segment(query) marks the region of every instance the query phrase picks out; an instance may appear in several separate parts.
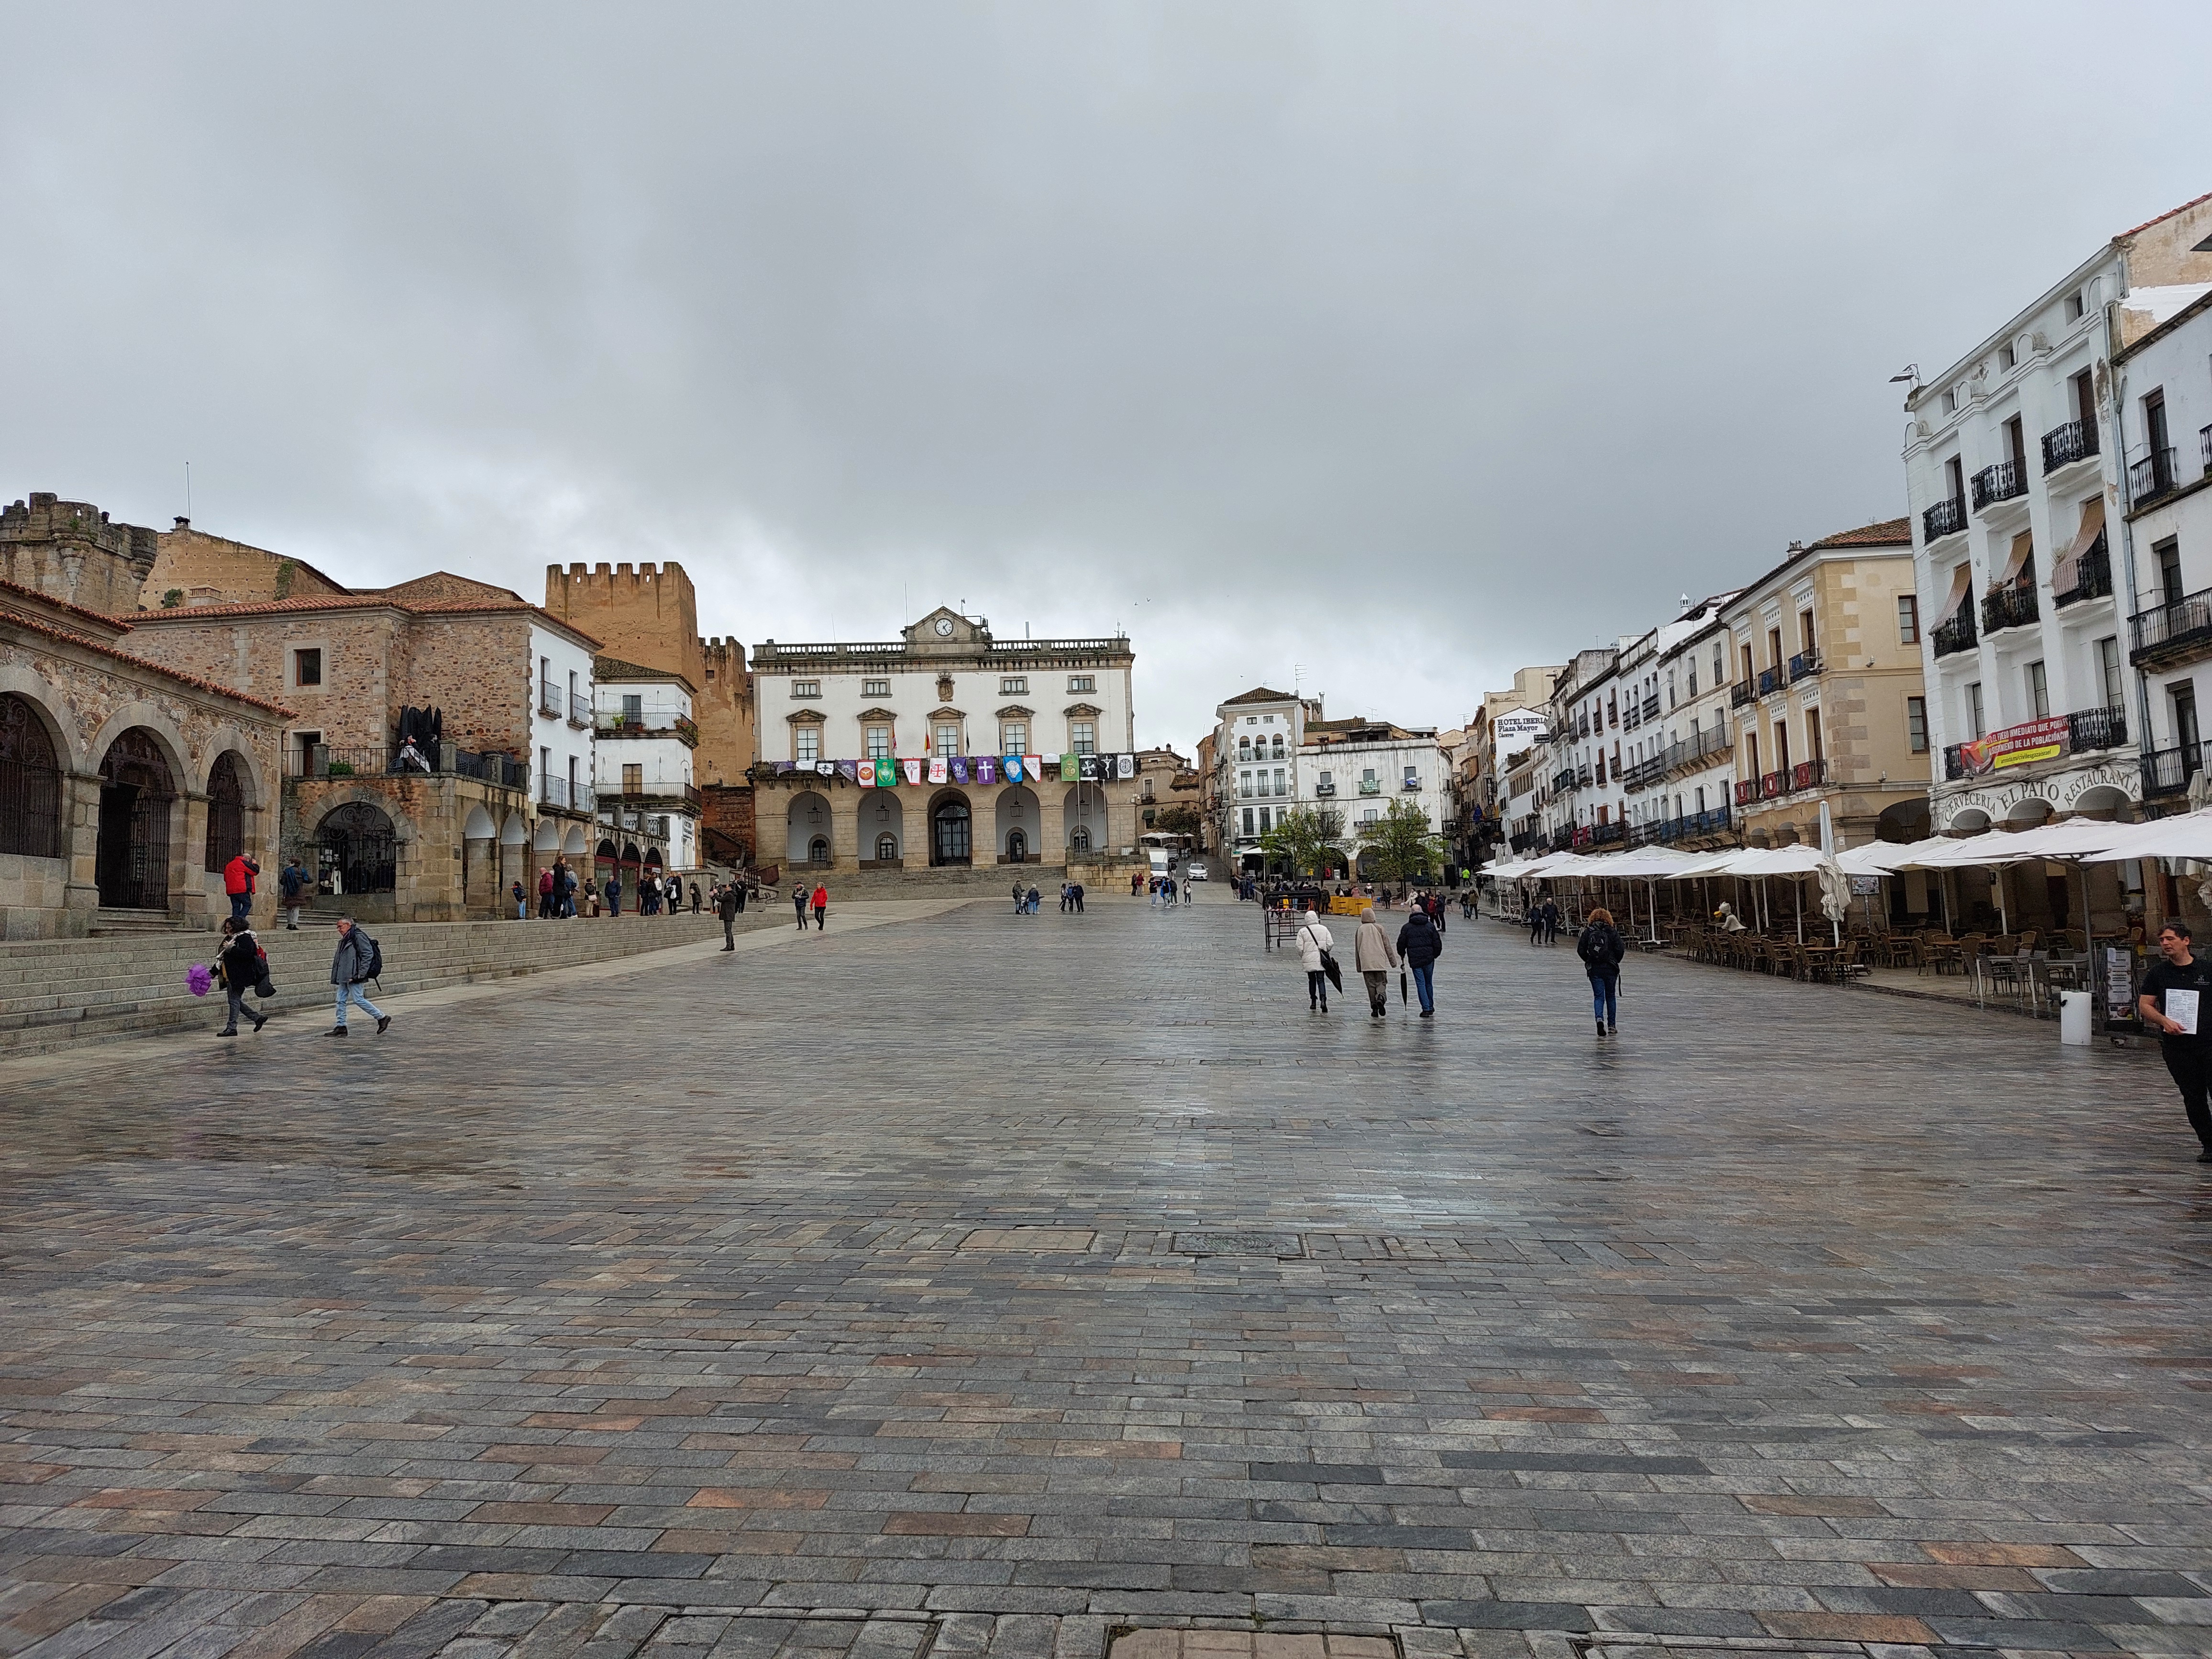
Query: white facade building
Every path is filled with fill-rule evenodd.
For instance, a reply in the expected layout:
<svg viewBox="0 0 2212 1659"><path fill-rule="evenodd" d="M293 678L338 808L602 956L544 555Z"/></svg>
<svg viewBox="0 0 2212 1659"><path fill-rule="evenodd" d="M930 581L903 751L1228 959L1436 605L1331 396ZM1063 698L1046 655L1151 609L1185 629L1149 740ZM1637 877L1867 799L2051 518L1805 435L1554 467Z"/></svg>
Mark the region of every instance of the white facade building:
<svg viewBox="0 0 2212 1659"><path fill-rule="evenodd" d="M1625 796L1619 778L1620 690L1616 677L1621 647L1578 652L1553 694L1553 740L1549 747L1553 766L1543 824L1551 848L1601 847L1626 838L1620 818Z"/></svg>
<svg viewBox="0 0 2212 1659"><path fill-rule="evenodd" d="M1391 799L1404 802L1421 809L1432 833L1440 832L1449 811L1449 759L1434 728L1406 728L1381 720L1318 718L1319 699L1310 705L1297 773L1300 806L1334 808L1342 816L1344 848L1354 868L1364 876L1358 840L1362 824L1380 819Z"/></svg>
<svg viewBox="0 0 2212 1659"><path fill-rule="evenodd" d="M1662 774L1653 791L1660 805L1656 824L1639 825L1641 837L1669 844L1698 844L1731 835L1736 825L1731 803L1735 775L1735 734L1732 728L1728 659L1730 634L1723 619L1723 606L1735 596L1732 592L1711 599L1684 619L1689 628L1660 653L1660 665L1667 705Z"/></svg>
<svg viewBox="0 0 2212 1659"><path fill-rule="evenodd" d="M2141 679L2130 691L2125 619L2138 606L2137 569L2110 556L2112 524L2121 516L2120 469L2113 459L2112 353L2179 311L2212 288L2212 252L2198 251L2212 230L2212 198L2206 198L2113 239L1960 360L1911 392L1905 450L1930 739L1942 758L1930 792L1934 828L1971 831L1995 822L2033 823L2050 813L2125 807L2143 799L2136 744L2142 708Z"/></svg>
<svg viewBox="0 0 2212 1659"><path fill-rule="evenodd" d="M2136 598L2128 636L2130 662L2146 678L2148 717L2142 741L2143 791L2148 800L2178 802L2206 761L2200 709L2212 704L2212 293L2207 293L2115 355L2113 386L2127 465L2121 527Z"/></svg>
<svg viewBox="0 0 2212 1659"><path fill-rule="evenodd" d="M1235 869L1260 856L1260 838L1273 829L1276 816L1304 800L1311 805L1311 792L1301 787L1300 757L1309 707L1297 696L1257 686L1217 706L1216 766L1221 778L1217 793L1219 815L1218 843Z"/></svg>
<svg viewBox="0 0 2212 1659"><path fill-rule="evenodd" d="M603 843L614 845L621 862L638 861L673 872L698 868L702 802L693 757L699 738L694 715L694 689L682 674L602 657L595 664L594 715L598 817Z"/></svg>

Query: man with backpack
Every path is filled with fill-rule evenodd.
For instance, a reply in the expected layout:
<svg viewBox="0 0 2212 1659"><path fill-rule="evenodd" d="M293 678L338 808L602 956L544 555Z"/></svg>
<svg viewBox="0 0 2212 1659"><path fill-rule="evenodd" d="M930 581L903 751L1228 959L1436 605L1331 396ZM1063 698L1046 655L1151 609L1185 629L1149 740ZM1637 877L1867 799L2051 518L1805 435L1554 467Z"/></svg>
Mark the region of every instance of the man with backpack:
<svg viewBox="0 0 2212 1659"><path fill-rule="evenodd" d="M1597 1036L1601 1037L1616 1034L1618 985L1620 965L1625 955L1625 944L1607 908L1594 908L1577 940L1577 953L1583 962L1591 986Z"/></svg>
<svg viewBox="0 0 2212 1659"><path fill-rule="evenodd" d="M331 982L336 988L336 1023L328 1036L340 1038L348 1035L348 1010L349 1000L374 1020L379 1035L388 1030L392 1019L373 1004L362 988L369 981L380 976L381 959L380 946L349 917L340 917L337 924L338 938L331 973Z"/></svg>

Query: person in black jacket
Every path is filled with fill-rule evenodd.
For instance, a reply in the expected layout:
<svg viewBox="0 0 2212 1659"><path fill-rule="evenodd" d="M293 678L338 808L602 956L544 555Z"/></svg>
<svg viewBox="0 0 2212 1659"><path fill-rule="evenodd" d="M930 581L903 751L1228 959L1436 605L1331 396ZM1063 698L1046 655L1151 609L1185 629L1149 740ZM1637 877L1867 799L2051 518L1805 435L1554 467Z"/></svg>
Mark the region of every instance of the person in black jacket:
<svg viewBox="0 0 2212 1659"><path fill-rule="evenodd" d="M227 918L222 924L224 942L218 958L222 969L228 1009L227 1023L218 1036L233 1037L238 1035L237 1023L241 1012L258 1033L267 1019L246 1004L244 998L263 978L259 943L246 921Z"/></svg>
<svg viewBox="0 0 2212 1659"><path fill-rule="evenodd" d="M1597 1036L1616 1034L1617 999L1620 967L1625 955L1625 944L1608 910L1598 907L1591 910L1577 942L1577 953L1583 962L1591 986Z"/></svg>
<svg viewBox="0 0 2212 1659"><path fill-rule="evenodd" d="M1416 908L1407 919L1396 939L1396 949L1410 970L1421 1005L1420 1018L1433 1018L1433 967L1442 950L1442 939L1425 910Z"/></svg>

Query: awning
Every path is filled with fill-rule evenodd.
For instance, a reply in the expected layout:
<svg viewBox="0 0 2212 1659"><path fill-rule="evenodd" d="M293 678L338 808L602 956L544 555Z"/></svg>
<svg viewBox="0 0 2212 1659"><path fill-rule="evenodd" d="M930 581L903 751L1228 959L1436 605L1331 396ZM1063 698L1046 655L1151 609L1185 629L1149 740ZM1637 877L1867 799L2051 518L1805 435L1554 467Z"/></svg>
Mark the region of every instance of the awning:
<svg viewBox="0 0 2212 1659"><path fill-rule="evenodd" d="M1914 857L1923 851L1931 851L1944 842L1941 837L1907 844L1876 841L1838 853L1837 863L1849 875L1886 875L1910 866Z"/></svg>
<svg viewBox="0 0 2212 1659"><path fill-rule="evenodd" d="M1746 855L1746 849L1735 848L1708 854L1693 859L1687 863L1670 872L1666 878L1678 880L1711 875L1723 875L1729 873L1729 866Z"/></svg>
<svg viewBox="0 0 2212 1659"><path fill-rule="evenodd" d="M2066 593L2078 586L2078 562L2105 530L2105 501L2101 493L2084 502L2081 529L2056 563L2051 579L2054 594Z"/></svg>
<svg viewBox="0 0 2212 1659"><path fill-rule="evenodd" d="M2104 826L2121 832L2121 837L2105 848L2076 855L2085 862L2111 862L2148 858L2189 859L2212 862L2212 811L2202 811L2154 820L2135 826Z"/></svg>
<svg viewBox="0 0 2212 1659"><path fill-rule="evenodd" d="M1952 588L1935 621L1930 625L1931 629L1942 627L1949 622L1966 604L1971 592L1972 580L1971 562L1962 561L1954 571Z"/></svg>
<svg viewBox="0 0 2212 1659"><path fill-rule="evenodd" d="M2014 537L2006 563L1993 586L2002 586L2012 581L2021 575L2033 557L2033 532L2023 531Z"/></svg>

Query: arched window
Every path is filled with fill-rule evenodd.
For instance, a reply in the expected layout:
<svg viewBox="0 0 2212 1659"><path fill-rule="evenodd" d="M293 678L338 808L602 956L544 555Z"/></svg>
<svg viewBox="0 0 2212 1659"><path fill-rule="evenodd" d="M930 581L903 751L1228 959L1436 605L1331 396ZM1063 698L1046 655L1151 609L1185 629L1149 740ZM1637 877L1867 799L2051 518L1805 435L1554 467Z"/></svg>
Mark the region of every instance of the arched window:
<svg viewBox="0 0 2212 1659"><path fill-rule="evenodd" d="M1006 841L1006 854L1009 860L1018 862L1025 861L1027 857L1027 840L1024 831L1017 830L1009 833Z"/></svg>
<svg viewBox="0 0 2212 1659"><path fill-rule="evenodd" d="M1238 742L1238 759L1248 762L1251 757L1251 743L1249 736L1240 736Z"/></svg>
<svg viewBox="0 0 2212 1659"><path fill-rule="evenodd" d="M204 868L211 873L222 871L231 858L246 851L244 791L235 754L228 750L217 757L210 772L208 788L208 811Z"/></svg>
<svg viewBox="0 0 2212 1659"><path fill-rule="evenodd" d="M1077 824L1069 837L1069 850L1079 852L1088 852L1091 846L1091 834L1087 825Z"/></svg>
<svg viewBox="0 0 2212 1659"><path fill-rule="evenodd" d="M1285 746L1284 738L1281 734L1276 734L1272 739L1272 758L1283 758L1285 755Z"/></svg>
<svg viewBox="0 0 2212 1659"><path fill-rule="evenodd" d="M44 858L62 858L61 814L62 779L50 735L33 707L19 696L0 694L0 853Z"/></svg>
<svg viewBox="0 0 2212 1659"><path fill-rule="evenodd" d="M166 909L170 870L171 811L176 794L173 775L158 739L143 727L132 727L116 738L100 763L101 793L95 871L100 905L112 908Z"/></svg>
<svg viewBox="0 0 2212 1659"><path fill-rule="evenodd" d="M396 837L391 820L380 808L368 802L349 802L336 807L323 818L317 830L319 872L322 889L333 894L348 895L394 892L396 886Z"/></svg>
<svg viewBox="0 0 2212 1659"><path fill-rule="evenodd" d="M831 863L830 844L826 838L817 836L811 839L809 845L809 862L814 867L827 868Z"/></svg>
<svg viewBox="0 0 2212 1659"><path fill-rule="evenodd" d="M896 861L899 855L896 836L887 832L879 836L876 844L876 859L878 862L885 863Z"/></svg>

